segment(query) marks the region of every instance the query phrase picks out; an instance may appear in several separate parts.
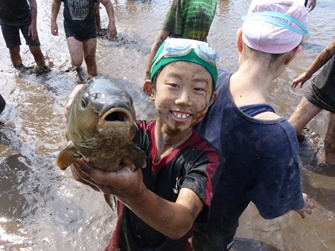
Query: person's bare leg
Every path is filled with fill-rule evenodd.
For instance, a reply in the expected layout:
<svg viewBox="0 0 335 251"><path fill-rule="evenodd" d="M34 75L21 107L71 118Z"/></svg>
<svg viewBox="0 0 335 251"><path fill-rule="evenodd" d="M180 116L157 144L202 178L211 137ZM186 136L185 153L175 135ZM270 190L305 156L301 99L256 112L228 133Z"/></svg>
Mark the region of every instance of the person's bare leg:
<svg viewBox="0 0 335 251"><path fill-rule="evenodd" d="M87 71L89 75L94 76L97 74L96 54L96 52L97 38L92 38L90 39L84 43L84 56L87 67Z"/></svg>
<svg viewBox="0 0 335 251"><path fill-rule="evenodd" d="M298 136L301 135L304 128L310 121L310 120L318 114L318 113L323 109L311 103L304 97L302 99L293 113L290 117L288 121L292 124L295 129Z"/></svg>
<svg viewBox="0 0 335 251"><path fill-rule="evenodd" d="M329 113L329 119L328 126L324 141L324 148L325 150L323 154L322 159L327 163L331 165L335 165L335 114L333 113Z"/></svg>
<svg viewBox="0 0 335 251"><path fill-rule="evenodd" d="M45 61L44 56L41 50L40 46L29 46L30 51L32 54L37 65L38 66L43 66L45 65Z"/></svg>
<svg viewBox="0 0 335 251"><path fill-rule="evenodd" d="M83 61L84 55L83 47L83 43L80 41L79 41L73 37L68 37L67 40L68 47L71 59L71 62L73 66L77 68L81 66Z"/></svg>
<svg viewBox="0 0 335 251"><path fill-rule="evenodd" d="M11 48L9 48L10 57L12 62L12 63L14 67L18 67L22 66L22 59L20 55L20 47L19 45Z"/></svg>
<svg viewBox="0 0 335 251"><path fill-rule="evenodd" d="M68 37L67 40L68 47L70 54L72 66L76 68L77 74L77 82L80 83L84 83L87 81L87 77L82 68L82 66L84 55L84 43L78 40L73 37Z"/></svg>

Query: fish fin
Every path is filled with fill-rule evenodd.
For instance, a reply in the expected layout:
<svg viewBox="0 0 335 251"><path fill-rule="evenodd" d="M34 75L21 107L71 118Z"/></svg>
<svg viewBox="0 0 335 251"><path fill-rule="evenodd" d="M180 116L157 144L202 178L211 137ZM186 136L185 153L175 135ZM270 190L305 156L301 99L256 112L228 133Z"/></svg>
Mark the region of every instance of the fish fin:
<svg viewBox="0 0 335 251"><path fill-rule="evenodd" d="M146 161L147 157L143 150L142 150L134 144L131 144L131 147L128 148L127 154L127 158L132 161L135 166L135 170L136 170L147 167L146 166Z"/></svg>
<svg viewBox="0 0 335 251"><path fill-rule="evenodd" d="M116 197L110 194L104 194L104 196L105 200L112 210L113 211L115 211L116 207Z"/></svg>
<svg viewBox="0 0 335 251"><path fill-rule="evenodd" d="M62 170L64 170L69 166L78 160L81 156L77 151L74 145L72 144L68 146L60 152L57 158L57 166Z"/></svg>

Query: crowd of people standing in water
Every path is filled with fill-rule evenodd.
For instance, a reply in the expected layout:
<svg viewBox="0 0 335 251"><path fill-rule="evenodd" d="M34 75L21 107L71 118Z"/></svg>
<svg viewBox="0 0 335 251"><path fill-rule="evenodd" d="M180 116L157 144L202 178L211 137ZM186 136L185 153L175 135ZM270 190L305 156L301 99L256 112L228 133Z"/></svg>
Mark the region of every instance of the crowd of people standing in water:
<svg viewBox="0 0 335 251"><path fill-rule="evenodd" d="M331 113L325 141L324 162L335 166L335 145L333 141L335 133L335 89L334 85L335 61L335 41L322 50L310 67L293 81L292 87L301 86L323 67L319 75L314 78L311 88L288 120L279 116L267 102L267 96L274 80L278 78L299 52L304 35L308 34L306 27L308 11L314 10L316 0L306 2L295 0L252 0L247 13L242 13L243 25L237 32L237 49L239 53L239 69L232 73L218 65L218 55L214 46L207 44L207 36L216 11L217 0L174 0L153 43L146 68L143 90L155 104L157 120L149 122L137 121L138 131L133 142L148 155L146 169L134 171L134 164L125 159L117 172L104 172L93 167L82 158L70 168L76 180L103 192L117 196L118 221L110 243L105 250L193 250L197 251L218 250L229 250L233 245L240 217L251 201L264 219L272 219L294 210L303 218L312 213L314 206L309 196L302 191L298 152L303 128L323 108ZM97 73L95 57L97 35L100 30L100 15L97 20L99 4L103 4L108 15L107 35L111 38L117 35L113 6L110 0L90 0L86 3L70 0L53 0L51 15L51 33L58 36L57 17L61 3L64 2L64 27L72 64L81 81L70 95L66 105L68 109L75 94L87 83L93 82ZM45 74L50 70L35 52L41 55L36 25L37 5L35 0L0 1L0 20L2 30L14 67L20 69L24 67L19 59L20 40L18 34L21 30L40 70ZM0 94L0 114L6 103ZM87 67L88 79L81 68L84 60ZM23 8L13 8L12 2Z"/></svg>

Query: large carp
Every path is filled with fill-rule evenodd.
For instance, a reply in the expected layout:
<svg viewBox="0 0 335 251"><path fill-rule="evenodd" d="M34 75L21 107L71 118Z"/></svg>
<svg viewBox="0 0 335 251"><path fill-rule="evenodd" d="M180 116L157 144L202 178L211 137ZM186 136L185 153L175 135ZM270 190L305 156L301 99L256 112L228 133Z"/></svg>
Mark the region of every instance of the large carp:
<svg viewBox="0 0 335 251"><path fill-rule="evenodd" d="M72 142L71 144L61 151L57 159L57 164L60 169L64 170L80 158L84 158L89 163L96 168L107 171L115 171L119 169L122 159L126 158L133 162L136 168L144 168L146 164L146 156L144 152L131 142L136 133L137 127L135 120L135 111L131 95L126 91L107 79L95 79L93 78L85 84L83 88L76 94L69 109L67 120L67 125L68 135Z"/></svg>

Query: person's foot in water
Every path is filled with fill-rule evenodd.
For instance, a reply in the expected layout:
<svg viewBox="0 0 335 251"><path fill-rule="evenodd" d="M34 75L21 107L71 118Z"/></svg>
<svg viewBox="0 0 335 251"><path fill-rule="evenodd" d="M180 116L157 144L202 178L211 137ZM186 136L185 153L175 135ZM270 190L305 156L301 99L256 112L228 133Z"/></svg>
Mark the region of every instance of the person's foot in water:
<svg viewBox="0 0 335 251"><path fill-rule="evenodd" d="M35 66L32 71L35 73L37 74L35 75L40 75L45 74L51 71L51 68L48 66L44 64L43 65Z"/></svg>

